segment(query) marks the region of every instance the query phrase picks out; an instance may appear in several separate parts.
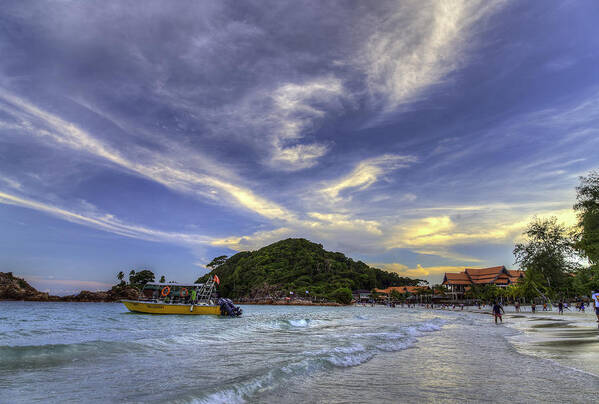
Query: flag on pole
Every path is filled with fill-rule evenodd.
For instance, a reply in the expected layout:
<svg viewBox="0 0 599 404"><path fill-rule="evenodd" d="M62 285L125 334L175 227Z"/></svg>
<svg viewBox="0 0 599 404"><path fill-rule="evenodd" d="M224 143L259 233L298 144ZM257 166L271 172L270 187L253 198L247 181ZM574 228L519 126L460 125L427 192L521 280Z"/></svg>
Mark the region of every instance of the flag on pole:
<svg viewBox="0 0 599 404"><path fill-rule="evenodd" d="M220 281L217 275L214 275L214 282L217 282L215 283L220 284Z"/></svg>

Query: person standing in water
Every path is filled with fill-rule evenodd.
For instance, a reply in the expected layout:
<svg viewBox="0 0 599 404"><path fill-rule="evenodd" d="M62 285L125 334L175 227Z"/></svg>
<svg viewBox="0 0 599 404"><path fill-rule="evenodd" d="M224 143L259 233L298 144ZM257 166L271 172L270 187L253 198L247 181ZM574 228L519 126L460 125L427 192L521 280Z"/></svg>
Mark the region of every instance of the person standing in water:
<svg viewBox="0 0 599 404"><path fill-rule="evenodd" d="M564 306L563 301L560 300L558 304L558 308L559 314L562 314L563 315Z"/></svg>
<svg viewBox="0 0 599 404"><path fill-rule="evenodd" d="M532 313L535 313L536 311L536 306L534 302L531 304L531 309Z"/></svg>
<svg viewBox="0 0 599 404"><path fill-rule="evenodd" d="M599 292L598 290L594 290L591 296L591 298L594 302L595 313L597 317L597 321L599 324Z"/></svg>
<svg viewBox="0 0 599 404"><path fill-rule="evenodd" d="M498 317L500 321L502 324L502 311L504 315L505 313L505 312L502 306L496 301L495 301L492 308L494 316L495 324L497 324L497 321Z"/></svg>

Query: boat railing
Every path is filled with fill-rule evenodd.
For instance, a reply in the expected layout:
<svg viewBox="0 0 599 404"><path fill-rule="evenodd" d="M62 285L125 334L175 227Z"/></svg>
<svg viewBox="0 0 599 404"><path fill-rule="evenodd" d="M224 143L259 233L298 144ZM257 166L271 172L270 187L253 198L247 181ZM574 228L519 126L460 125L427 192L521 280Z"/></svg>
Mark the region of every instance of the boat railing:
<svg viewBox="0 0 599 404"><path fill-rule="evenodd" d="M184 298L186 299L175 297L170 299L158 298L153 298L141 297L136 300L139 302L153 303L168 304L192 304L191 298ZM197 299L192 303L195 305L212 305L214 304L212 299L207 300L205 299L199 300L201 299Z"/></svg>

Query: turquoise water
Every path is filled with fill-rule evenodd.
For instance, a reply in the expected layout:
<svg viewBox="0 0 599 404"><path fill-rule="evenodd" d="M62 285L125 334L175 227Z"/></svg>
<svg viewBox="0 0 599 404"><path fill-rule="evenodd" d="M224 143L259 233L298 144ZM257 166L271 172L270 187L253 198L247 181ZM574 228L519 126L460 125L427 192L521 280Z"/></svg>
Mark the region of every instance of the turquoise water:
<svg viewBox="0 0 599 404"><path fill-rule="evenodd" d="M492 326L489 317L481 314L378 307L341 307L245 306L242 318L224 318L208 316L158 316L128 313L121 304L74 303L0 302L0 402L129 402L133 403L174 402L181 403L226 402L411 402L418 401L593 402L599 389L599 378L559 362L523 354L508 341L520 332L505 326Z"/></svg>

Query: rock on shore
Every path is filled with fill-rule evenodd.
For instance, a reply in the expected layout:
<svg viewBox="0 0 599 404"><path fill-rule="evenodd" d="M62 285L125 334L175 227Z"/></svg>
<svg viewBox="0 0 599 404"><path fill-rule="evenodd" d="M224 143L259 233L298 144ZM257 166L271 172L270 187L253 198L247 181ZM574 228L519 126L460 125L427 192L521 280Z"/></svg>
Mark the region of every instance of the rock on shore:
<svg viewBox="0 0 599 404"><path fill-rule="evenodd" d="M8 272L6 273L0 272L0 299L9 300L30 300L47 301L51 299L48 293L40 292L38 291L22 278L18 278L13 276L12 272Z"/></svg>
<svg viewBox="0 0 599 404"><path fill-rule="evenodd" d="M136 299L139 293L137 289L127 285L119 285L113 286L109 291L99 291L95 292L89 291L81 291L79 294L66 296L53 296L44 292L40 292L23 279L14 276L12 272L0 272L0 300L15 300L38 301L57 301L80 302L114 302L123 299Z"/></svg>

